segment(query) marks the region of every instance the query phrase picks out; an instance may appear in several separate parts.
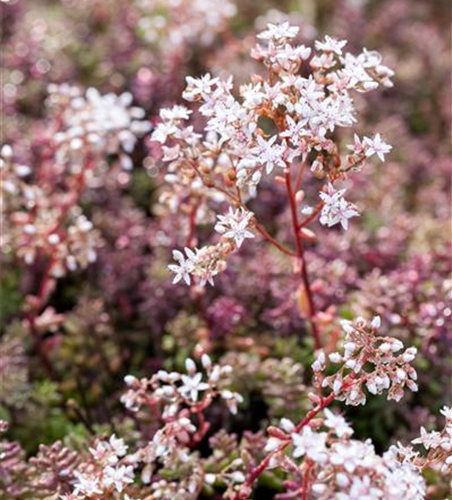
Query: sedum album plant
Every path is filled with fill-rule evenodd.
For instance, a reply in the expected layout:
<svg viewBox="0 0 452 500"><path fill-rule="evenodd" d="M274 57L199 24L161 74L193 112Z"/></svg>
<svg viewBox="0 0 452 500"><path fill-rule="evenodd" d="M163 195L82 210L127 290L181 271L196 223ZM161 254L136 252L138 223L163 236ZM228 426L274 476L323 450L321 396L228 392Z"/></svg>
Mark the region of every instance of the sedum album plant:
<svg viewBox="0 0 452 500"><path fill-rule="evenodd" d="M237 67L254 40L247 36L246 18L261 11L255 2L226 0L135 0L116 9L115 1L82 2L87 14L71 0L51 12L65 14L34 25L34 19L22 19L20 0L10 0L12 17L7 39L9 75L4 98L11 116L0 161L2 253L12 279L0 291L17 289L17 307L6 310L11 320L0 340L0 378L7 393L0 396L0 500L251 500L444 500L452 480L452 410L446 395L450 370L444 350L451 345L447 325L451 315L448 253L442 233L447 187L444 157L430 176L435 139L422 141L407 132L395 156L409 154L410 161L392 160L383 177L370 161L384 162L392 147L385 140L400 128L403 112L398 94L391 104L371 91L392 88L393 71L383 64L381 54L365 49L355 56L358 36L350 32L350 42L339 39L344 28L360 24L342 12L336 38L317 39L313 27L301 31L287 21L271 23L259 34L250 65ZM92 43L92 55L66 58L62 67L43 70L58 50L68 54ZM185 105L167 106L185 74L202 75L186 78ZM67 39L59 47L46 29L67 26ZM340 0L338 10L363 14L358 3ZM389 417L393 419L384 437L372 425ZM434 179L428 189L418 180L416 168ZM297 19L271 10L262 19ZM398 0L389 18L404 12L404 0ZM34 26L28 53L17 49L27 46L28 26ZM44 106L35 98L49 82ZM34 66L45 71L38 77L25 77ZM375 121L362 105L367 100L378 117ZM31 127L26 134L16 125L22 121ZM406 91L414 100L409 75ZM422 169L412 160L419 153Z"/></svg>
<svg viewBox="0 0 452 500"><path fill-rule="evenodd" d="M264 42L253 49L252 56L263 64L268 72L265 76L254 75L249 84L242 85L235 98L232 79L213 78L208 74L198 79L187 77L188 84L183 96L187 101L199 103L199 112L205 119L204 133L198 133L193 126L185 124L192 113L187 107L178 106L160 111L161 121L152 133L152 139L162 144L163 162L167 163L166 188L160 198L170 212L188 213L185 250L173 250L175 262L168 267L175 275L174 282L184 281L189 286L193 280L198 285L213 284L215 276L225 270L228 257L240 248L246 239L254 238L257 233L282 252L294 258L295 272L300 275L299 295L304 312L309 319L316 347L321 347L318 317L312 292L304 248L317 237L311 226L318 220L322 226L340 225L347 230L351 218L359 216L358 208L344 198L346 188L342 187L352 173L361 171L368 158L375 155L382 161L392 148L378 135L360 138L355 132L353 145L347 146L348 154L342 154L337 139L337 128L353 127L357 120L352 97L353 92L368 92L381 86L390 87L393 71L383 65L380 54L365 50L357 56L343 51L346 41L328 37L315 43L315 49L292 43L299 29L286 22L278 25L269 24L267 29L257 37ZM272 175L275 182L284 184L290 211L295 251L272 237L249 206L258 193L258 185ZM216 218L214 229L221 236L218 242L200 248L196 248L196 225ZM304 186L311 187L309 174L318 180L315 194L309 194ZM226 213L216 215L225 205L230 205Z"/></svg>
<svg viewBox="0 0 452 500"><path fill-rule="evenodd" d="M183 97L190 102L200 103L199 112L205 121L204 133L198 133L193 125L186 125L193 111L181 106L162 110L151 139L162 144L162 160L167 164L166 185L159 201L172 213L187 213L185 249L172 251L175 262L168 267L175 274L174 281L202 287L226 269L228 257L239 249L245 241L259 234L278 250L294 258L294 272L300 275L299 297L302 309L309 321L318 355L313 367L314 381L310 398L313 408L297 426L284 418L280 428L268 427L267 455L258 463L251 456L247 463L239 462L234 482L228 481L221 471L210 479L227 485L224 498L248 499L258 478L269 469L281 468L287 475L286 490L279 498L313 498L350 500L354 498L424 498L426 490L420 471L422 467L409 460L398 460L398 453L391 451L383 457L377 456L371 444L351 440L352 430L343 419L326 408L336 399L350 405L366 404L365 389L373 395L388 390L388 399L401 400L405 387L417 392L417 374L410 364L415 359L416 347L405 349L398 339L375 336L381 320L377 316L370 323L361 318L352 322L344 321L344 353L331 352L328 359L341 367L329 376L324 375L326 363L321 329L335 321L316 310L305 255L305 246L317 237L311 225L317 220L325 227L340 225L346 231L350 219L359 215L358 208L343 197L346 191L343 185L351 174L361 170L369 157L376 155L381 162L392 149L379 135L360 138L356 132L347 153L342 155L336 129L353 126L357 120L352 97L352 91L364 93L382 86L391 87L393 71L383 65L379 54L365 50L357 56L342 51L347 42L328 37L315 43L315 52L306 46L293 44L299 28L283 23L269 26L259 37L266 44L256 46L251 55L266 66L267 75L254 75L250 83L240 87L238 97L234 97L232 78L224 80L206 75L198 79L189 77ZM258 194L258 185L273 175L274 181L284 185L290 211L295 250L272 237L249 206ZM220 236L218 242L198 248L196 230L207 218L215 222L214 229ZM316 194L310 197L305 186L311 189L320 183ZM224 205L230 205L226 213L217 213ZM306 179L309 174L318 182ZM349 463L344 456L354 457Z"/></svg>

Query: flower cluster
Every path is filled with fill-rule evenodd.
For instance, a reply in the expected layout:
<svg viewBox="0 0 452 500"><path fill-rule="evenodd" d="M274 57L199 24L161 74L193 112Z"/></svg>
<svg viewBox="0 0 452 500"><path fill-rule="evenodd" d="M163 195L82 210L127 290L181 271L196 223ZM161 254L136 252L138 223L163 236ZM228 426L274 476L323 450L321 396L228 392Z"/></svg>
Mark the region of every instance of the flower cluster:
<svg viewBox="0 0 452 500"><path fill-rule="evenodd" d="M79 177L72 179L74 182L71 186L72 191L68 193L59 193L43 183L34 183L31 178L31 168L14 162L12 147L4 146L2 150L2 157L0 161L1 181L0 187L6 203L6 214L8 218L4 221L8 229L3 236L2 247L4 252L14 248L17 256L28 265L33 264L40 255L50 259L48 274L54 277L61 277L69 270L73 271L79 268L84 268L96 260L96 234L91 223L82 212L79 202L80 192L83 188L83 179Z"/></svg>
<svg viewBox="0 0 452 500"><path fill-rule="evenodd" d="M376 331L380 325L380 317L375 317L370 323L359 317L354 322L342 321L345 334L343 355L333 351L329 356L332 363L345 363L334 375L322 376L326 366L326 355L322 350L313 364L315 393L309 395L314 408L296 425L286 418L281 420L281 429L270 426L268 432L270 436L266 447L267 455L256 467L250 469L248 476L232 498L239 500L247 498L251 493L254 482L265 471L279 466L299 479L288 489L296 489L294 495L301 493L306 496L310 490L324 500L336 499L351 500L358 495L373 494L375 498L417 498L421 500L425 491L423 480L416 469L405 471L408 467L400 468L398 462L391 463L375 455L374 449L370 444L350 440L353 431L341 416L336 415L327 408L334 401L344 401L349 405L358 405L367 402L363 389L364 385L373 394L379 394L388 389L388 398L400 400L405 385L412 390L417 390L415 383L416 373L409 363L413 361L416 353L415 348L409 348L399 355L394 355L404 348L400 341L386 337L376 337ZM291 454L294 459L304 458L300 466L289 459L285 450L290 446L292 450ZM406 482L400 482L398 477L410 473ZM328 427L328 432L317 432L321 426ZM325 397L322 390L327 387L331 390ZM318 418L322 410L326 416L322 419Z"/></svg>
<svg viewBox="0 0 452 500"><path fill-rule="evenodd" d="M412 444L420 445L427 451L427 455L423 458L422 463L423 467L427 467L439 468L442 474L452 475L452 408L445 406L440 412L445 419L445 424L442 432L434 431L429 432L422 426L420 436L412 441ZM404 460L418 460L418 454L411 447L397 450L403 454Z"/></svg>
<svg viewBox="0 0 452 500"><path fill-rule="evenodd" d="M450 149L447 134L450 113L448 39L444 2L395 0L382 6L380 0L304 2L236 0L67 0L48 2L0 1L2 24L2 136L0 167L1 228L0 337L0 442L0 500L176 500L273 498L279 500L442 500L450 497L452 472L451 348ZM398 69L397 86L392 88L393 72L385 62Z"/></svg>
<svg viewBox="0 0 452 500"><path fill-rule="evenodd" d="M366 388L373 395L380 394L388 389L388 399L399 401L403 396L405 387L412 391L417 391L417 373L410 363L414 361L417 351L415 347L404 348L403 343L398 339L380 336L376 334L380 324L380 318L376 317L370 322L358 317L355 321L342 320L342 327L345 333L343 348L343 354L335 352L329 353L329 359L332 363L341 365L334 374L323 378L323 372L326 366L326 356L321 351L312 367L318 382L323 387L330 387L339 399L350 405L366 404L366 396L363 389Z"/></svg>
<svg viewBox="0 0 452 500"><path fill-rule="evenodd" d="M70 163L72 169L80 169L87 157L96 157L115 154L119 156L122 167L129 171L132 167L132 161L129 156L135 146L137 139L150 130L150 123L143 120L145 113L141 108L131 106L133 98L130 93L124 93L118 96L112 93L102 95L96 88L88 88L84 94L80 88L66 84L49 86L48 106L61 124L55 135L55 141L57 145L56 160Z"/></svg>
<svg viewBox="0 0 452 500"><path fill-rule="evenodd" d="M327 193L321 192L319 195L323 202L323 206L321 211L320 222L321 224L329 227L340 223L345 230L348 228L348 219L358 215L358 213L352 204L346 202L343 196L345 191L344 189L336 191L333 186L329 184Z"/></svg>
<svg viewBox="0 0 452 500"><path fill-rule="evenodd" d="M122 439L112 435L109 440L103 441L99 440L90 450L91 460L85 462L78 467L74 472L75 481L72 494L62 498L87 499L98 498L102 495L113 495L117 493L121 494L129 484L134 481L134 469L133 465L128 465L125 456L127 452L127 447Z"/></svg>
<svg viewBox="0 0 452 500"><path fill-rule="evenodd" d="M254 238L254 234L248 229L252 220L253 214L242 209L234 211L230 208L227 214L218 216L218 221L215 226L215 231L221 234L222 238L218 244L198 249L185 248L186 257L178 250L173 250L173 257L177 263L168 266L171 271L176 274L173 283L177 283L182 279L186 284L191 285L191 276L196 276L201 287L207 282L214 285L213 277L226 268L226 257L236 249L241 247L244 240L248 238Z"/></svg>
<svg viewBox="0 0 452 500"><path fill-rule="evenodd" d="M328 38L315 44L316 52L308 63L312 50L302 45L298 47L292 43L299 29L283 22L278 25L271 25L257 37L266 42L265 46L258 45L251 54L268 68L269 74L268 80L257 76L248 84L240 86L239 97L235 97L232 77L225 80L207 74L199 79L187 77L187 86L183 96L187 101L199 103L199 112L206 119L205 134L198 134L192 125L184 124L190 117L191 111L181 105L160 111L161 120L152 135L152 140L162 145L162 161L167 163L166 189L161 198L170 203L172 211L180 209L190 198L195 216L191 220L191 228L197 224L196 211L204 215L216 209L211 205L228 202L230 206L229 219L235 219L234 226L223 234L234 235L237 246L247 237L245 218L238 224L238 214L248 213L247 201L256 196L258 184L275 170L284 175L290 202L296 205L296 196L303 197L299 184L304 167L308 165L316 178L327 181L324 190L320 189L320 201L315 208L305 207L302 212L309 216L303 221L295 221L296 230L305 235L310 234L306 226L320 214L320 224L331 226L340 223L346 230L348 226L348 219L359 214L354 206L343 199L344 189L336 190L333 184L346 176L347 171L359 169L367 158L375 154L382 160L392 147L383 142L379 133L373 138L365 137L362 141L355 134L355 145L351 148L353 153L342 158L332 136L337 128L350 127L357 121L351 91L367 92L381 86L390 86L391 70L381 65L381 56L366 50L356 57L341 50L347 42ZM312 73L306 77L298 74L303 64ZM293 172L298 172L295 186L291 185ZM264 117L270 123L264 129L262 123ZM258 225L259 232L265 235L264 229ZM217 253L213 252L212 259L217 259ZM176 259L181 263L181 257L178 253ZM182 277L178 272L176 282Z"/></svg>
<svg viewBox="0 0 452 500"><path fill-rule="evenodd" d="M421 500L425 498L426 486L418 467L408 462L401 462L390 450L381 457L376 453L371 441L362 442L351 438L353 430L342 416L325 409L324 415L312 420L299 431L291 421L284 418L281 422L281 429L273 427L266 449L274 453L269 466L282 468L295 478L289 485L289 492L294 496L301 494L303 498L313 498L324 500L386 499ZM285 447L287 442L290 446L290 454L283 454L280 450Z"/></svg>
<svg viewBox="0 0 452 500"><path fill-rule="evenodd" d="M130 389L120 398L129 410L137 411L144 404L150 404L154 406L163 406L162 418L172 418L180 412L182 407L189 407L194 412L199 412L209 405L214 398L218 396L225 401L231 412L236 413L238 403L243 401L239 394L223 388L227 385L232 369L229 365L214 365L207 354L203 354L201 360L206 376L204 381L202 372L198 372L195 362L189 357L185 362L186 374L161 370L150 379L139 379L129 374L125 380Z"/></svg>
<svg viewBox="0 0 452 500"><path fill-rule="evenodd" d="M221 242L216 245L192 250L189 248L185 248L186 257L178 250L173 250L173 257L177 264L171 264L168 266L171 272L176 273L172 283L177 283L182 280L188 285L191 285L191 275L198 277L199 286L203 286L207 283L214 284L213 277L226 268L226 264L225 257L235 249L229 242L223 243Z"/></svg>
<svg viewBox="0 0 452 500"><path fill-rule="evenodd" d="M135 469L141 469L140 477L144 484L149 485L155 498L166 498L171 494L180 499L196 499L203 485L211 483L211 475L207 474L199 464L199 456L190 449L202 440L211 425L205 420L204 411L211 405L213 400L218 397L225 401L231 412L236 413L238 403L242 402L242 397L226 388L232 367L226 365L222 366L213 364L208 355L204 354L200 360L206 373L205 382L202 373L197 371L195 362L189 358L185 362L187 373L183 374L161 370L150 379L138 379L131 375L126 376L127 391L121 399L128 409L137 412L143 405L152 410L157 419L159 426L149 441L136 449L134 453L128 453L128 447L123 440L113 435L107 440L97 440L89 450L89 457L76 467L73 473L74 479L72 493L63 496L64 500L82 500L103 498L106 494L116 499L130 498L138 490L135 484ZM164 470L172 471L173 475L180 470L181 477L175 482L164 479L166 474L159 475Z"/></svg>

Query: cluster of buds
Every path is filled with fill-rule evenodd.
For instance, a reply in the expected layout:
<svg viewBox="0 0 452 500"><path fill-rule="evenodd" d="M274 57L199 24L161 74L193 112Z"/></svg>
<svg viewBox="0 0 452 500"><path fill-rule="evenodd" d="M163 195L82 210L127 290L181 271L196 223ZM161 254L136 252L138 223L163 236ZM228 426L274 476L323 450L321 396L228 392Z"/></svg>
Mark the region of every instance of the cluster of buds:
<svg viewBox="0 0 452 500"><path fill-rule="evenodd" d="M82 463L73 473L74 477L73 492L60 498L67 500L81 500L107 498L122 499L125 491L130 484L134 482L134 469L135 465L131 459L127 454L127 446L122 439L113 435L107 440L98 440L90 450L90 458Z"/></svg>
<svg viewBox="0 0 452 500"><path fill-rule="evenodd" d="M307 216L305 220L293 222L298 232L319 216L319 223L329 227L340 223L345 230L350 218L359 214L356 208L344 199L344 189L337 189L334 185L337 181L345 178L348 171L359 169L370 156L377 155L381 161L392 148L381 139L379 134L361 139L356 135L351 155L341 156L333 135L337 128L352 127L357 120L351 91L369 91L381 86L390 86L392 71L382 65L379 54L366 51L357 56L342 52L346 42L329 38L315 43L315 50L293 44L299 29L286 23L271 25L257 37L266 42L265 46L258 45L251 54L268 68L268 79L255 75L249 83L241 86L236 97L232 77L225 80L207 75L200 78L188 77L183 99L199 104L199 111L206 121L205 131L200 135L192 125L186 125L192 111L182 106L161 110L161 119L151 138L161 145L163 162L167 164L168 173L163 198L170 203L173 212L191 200L195 216L198 209L204 214L214 211L214 204L229 203L232 213L249 213L246 203L256 195L259 183L277 170L285 176L289 200L295 204L300 185L291 186L291 176L296 172L299 180L304 167L309 167L316 178L325 183L319 190L320 199L315 199L315 207L305 206L301 212ZM299 75L302 66L310 67L311 73L308 77ZM262 129L262 118L267 119L269 132ZM194 216L191 226L201 220ZM239 247L243 238L235 239Z"/></svg>
<svg viewBox="0 0 452 500"><path fill-rule="evenodd" d="M329 359L332 363L341 365L334 374L324 377L324 371L326 367L326 357L324 352L320 352L312 367L316 378L316 384L322 387L328 387L332 389L337 399L349 405L365 404L366 400L364 388L374 395L388 391L388 399L399 401L403 396L405 387L412 391L417 391L418 387L416 383L417 373L410 363L414 360L417 352L415 347L404 348L403 344L400 340L389 337L378 336L377 331L380 325L380 318L376 317L370 322L362 318L358 318L353 321L342 320L342 327L345 333L343 348L343 354L336 352L329 354Z"/></svg>
<svg viewBox="0 0 452 500"><path fill-rule="evenodd" d="M57 146L56 159L61 162L70 164L70 170L79 171L87 157L98 157L103 158L109 155L118 155L122 167L128 170L132 169L132 161L129 155L134 149L137 139L150 130L150 123L143 119L145 114L143 109L132 106L132 94L126 92L118 96L112 93L102 95L96 88L88 88L84 93L80 88L67 84L57 85L53 84L48 87L49 95L47 103L59 126L54 136Z"/></svg>

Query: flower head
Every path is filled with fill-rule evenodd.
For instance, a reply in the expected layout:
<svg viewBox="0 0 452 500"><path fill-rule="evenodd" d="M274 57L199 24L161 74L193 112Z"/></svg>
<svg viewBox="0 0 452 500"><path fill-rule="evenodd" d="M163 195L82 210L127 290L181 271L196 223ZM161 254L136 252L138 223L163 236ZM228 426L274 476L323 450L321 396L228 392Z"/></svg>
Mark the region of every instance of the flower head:
<svg viewBox="0 0 452 500"><path fill-rule="evenodd" d="M330 227L336 224L340 223L345 230L348 228L348 219L359 215L359 214L354 205L346 201L343 197L345 189L336 191L333 186L329 184L327 193L323 192L318 193L324 204L321 213L320 220L320 224Z"/></svg>
<svg viewBox="0 0 452 500"><path fill-rule="evenodd" d="M247 212L243 209L233 210L231 207L226 215L217 215L218 221L214 229L224 237L233 239L239 249L243 242L247 238L254 238L254 234L247 229L250 221L253 216L252 212Z"/></svg>
<svg viewBox="0 0 452 500"><path fill-rule="evenodd" d="M257 161L265 165L266 171L267 174L271 173L275 165L282 168L285 168L285 163L283 159L283 154L284 150L283 146L275 144L277 137L278 136L274 136L267 141L262 136L257 136L257 146L250 151L256 156Z"/></svg>
<svg viewBox="0 0 452 500"><path fill-rule="evenodd" d="M367 157L369 157L376 154L382 162L386 161L384 155L389 153L393 147L383 141L379 133L377 133L373 139L368 137L364 137L363 141L365 146L365 153Z"/></svg>
<svg viewBox="0 0 452 500"><path fill-rule="evenodd" d="M295 38L299 32L299 28L295 26L291 26L287 21L280 24L273 24L269 23L266 30L257 35L258 38L266 40L273 40L278 41Z"/></svg>

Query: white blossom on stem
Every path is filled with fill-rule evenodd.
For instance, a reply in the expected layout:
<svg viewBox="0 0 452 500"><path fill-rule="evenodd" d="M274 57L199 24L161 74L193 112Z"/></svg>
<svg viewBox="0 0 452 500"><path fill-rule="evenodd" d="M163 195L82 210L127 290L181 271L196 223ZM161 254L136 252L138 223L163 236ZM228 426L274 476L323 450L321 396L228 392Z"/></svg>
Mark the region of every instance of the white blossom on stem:
<svg viewBox="0 0 452 500"><path fill-rule="evenodd" d="M379 133L378 133L372 138L364 137L363 141L365 146L365 156L369 157L375 154L377 155L379 159L383 162L385 161L385 155L389 153L392 149L392 146L383 141Z"/></svg>
<svg viewBox="0 0 452 500"><path fill-rule="evenodd" d="M231 207L226 215L217 215L218 221L215 227L216 231L226 238L230 238L234 240L239 249L246 238L254 238L254 234L247 229L249 223L253 216L253 212L247 212L243 209L238 209L234 211Z"/></svg>
<svg viewBox="0 0 452 500"><path fill-rule="evenodd" d="M354 205L346 201L343 196L346 190L344 189L336 191L330 183L327 188L328 192L320 192L319 195L324 204L321 211L320 220L320 224L330 227L339 223L340 223L346 231L348 228L348 219L359 215L359 214Z"/></svg>

